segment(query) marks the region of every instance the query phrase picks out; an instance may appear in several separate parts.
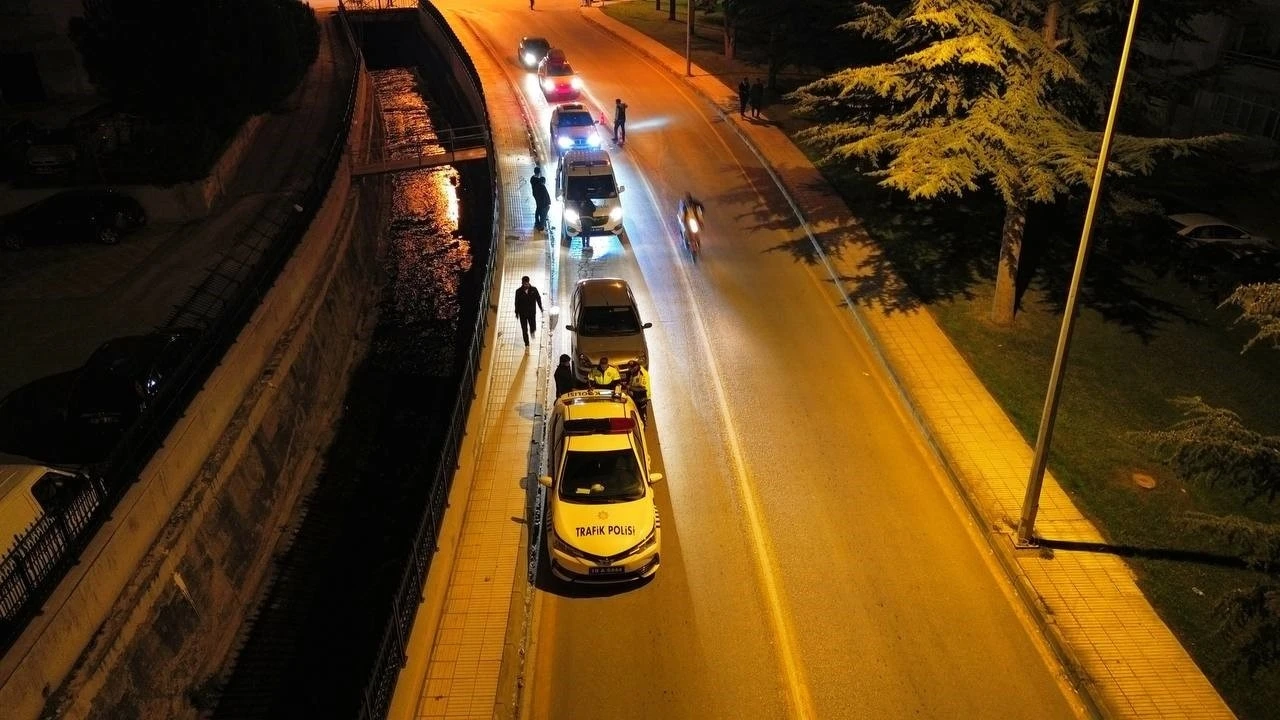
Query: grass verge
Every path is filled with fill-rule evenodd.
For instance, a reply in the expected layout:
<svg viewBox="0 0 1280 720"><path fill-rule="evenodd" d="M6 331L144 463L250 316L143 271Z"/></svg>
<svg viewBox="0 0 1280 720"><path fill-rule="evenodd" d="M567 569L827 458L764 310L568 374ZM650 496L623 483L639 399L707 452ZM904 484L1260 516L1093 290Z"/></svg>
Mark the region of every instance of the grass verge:
<svg viewBox="0 0 1280 720"><path fill-rule="evenodd" d="M1231 326L1236 313L1221 308L1192 288L1107 249L1107 239L1123 237L1127 228L1101 228L1071 350L1050 460L1054 475L1113 543L1134 549L1129 561L1145 594L1240 718L1271 718L1280 702L1280 666L1251 676L1237 665L1235 652L1217 635L1216 599L1229 589L1250 585L1263 576L1223 564L1169 559L1170 550L1202 551L1208 555L1230 555L1230 551L1206 536L1185 530L1177 521L1187 511L1241 515L1263 521L1280 522L1280 509L1265 503L1250 503L1229 488L1208 488L1181 482L1125 438L1129 432L1167 427L1178 418L1168 399L1182 395L1200 395L1210 404L1234 409L1258 432L1280 433L1280 367L1265 349L1239 352L1251 329ZM1013 328L1000 328L988 323L992 289L991 271L998 250L999 208L978 195L957 203L911 203L875 188L863 177L828 174L828 179L847 198L858 198L859 217L897 271L919 297L1029 442L1034 441L1061 319L1061 306L1083 214L1072 204L1039 210L1028 224L1028 250L1038 269ZM677 23L646 0L608 4L604 11L683 55L685 39L684 5L677 2ZM763 67L724 57L719 28L702 24L692 44L692 61L717 76L761 75ZM769 118L791 135L804 126L781 104L768 107ZM1155 489L1142 489L1132 480L1137 471L1157 478ZM939 237L938 228L962 228L950 236Z"/></svg>

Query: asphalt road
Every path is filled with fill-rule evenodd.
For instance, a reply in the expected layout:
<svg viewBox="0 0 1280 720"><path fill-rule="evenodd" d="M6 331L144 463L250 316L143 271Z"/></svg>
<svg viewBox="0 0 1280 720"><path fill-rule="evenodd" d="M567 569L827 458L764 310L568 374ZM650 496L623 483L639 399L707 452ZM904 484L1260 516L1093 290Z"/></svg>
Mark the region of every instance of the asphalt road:
<svg viewBox="0 0 1280 720"><path fill-rule="evenodd" d="M612 153L622 183L627 232L621 241L597 238L587 259L576 242L553 260L556 299L564 306L578 277L623 276L633 285L647 322L652 360L654 462L667 476L658 489L664 531L662 568L650 583L591 592L543 582L532 655L531 714L539 718L864 718L1069 718L1080 709L951 487L919 437L824 273L792 251L804 238L763 168L709 104L645 57L580 17L577 0L539 0L536 12L508 0L444 0L437 5L469 23L526 98L544 154L549 110L533 78L514 63L520 35L545 35L562 48L587 85L586 100L612 117L613 97L629 103L628 143ZM682 251L673 217L676 200L687 188L707 204L707 230L701 261L694 265ZM554 353L568 345L561 328Z"/></svg>

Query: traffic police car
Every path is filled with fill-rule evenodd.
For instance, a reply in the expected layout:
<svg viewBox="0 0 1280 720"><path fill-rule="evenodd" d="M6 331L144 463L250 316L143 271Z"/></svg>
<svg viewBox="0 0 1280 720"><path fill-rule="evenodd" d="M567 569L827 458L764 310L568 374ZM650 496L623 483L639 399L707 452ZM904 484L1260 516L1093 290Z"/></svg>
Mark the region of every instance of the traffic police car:
<svg viewBox="0 0 1280 720"><path fill-rule="evenodd" d="M567 393L557 400L549 425L549 475L540 477L540 483L547 488L547 544L551 571L562 580L590 582L618 582L649 577L659 569L660 524L652 485L662 479L662 474L650 472L643 422L634 403L625 393L605 390L586 390Z"/></svg>

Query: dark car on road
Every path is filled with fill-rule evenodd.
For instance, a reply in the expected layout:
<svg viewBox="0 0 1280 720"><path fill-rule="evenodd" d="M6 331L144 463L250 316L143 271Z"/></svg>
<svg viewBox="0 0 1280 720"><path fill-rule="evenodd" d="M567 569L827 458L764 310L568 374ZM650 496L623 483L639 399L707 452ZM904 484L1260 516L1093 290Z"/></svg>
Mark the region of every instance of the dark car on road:
<svg viewBox="0 0 1280 720"><path fill-rule="evenodd" d="M84 440L117 440L147 409L191 352L198 336L195 330L181 329L112 339L99 346L79 372L71 390L67 406L67 419Z"/></svg>
<svg viewBox="0 0 1280 720"><path fill-rule="evenodd" d="M70 190L58 193L6 216L0 219L0 246L10 250L17 250L31 245L73 242L96 242L109 245L119 243L122 237L146 224L146 214L140 203L132 197L112 190Z"/></svg>
<svg viewBox="0 0 1280 720"><path fill-rule="evenodd" d="M517 59L526 70L535 70L551 49L550 43L546 38L527 36L522 38L517 51Z"/></svg>

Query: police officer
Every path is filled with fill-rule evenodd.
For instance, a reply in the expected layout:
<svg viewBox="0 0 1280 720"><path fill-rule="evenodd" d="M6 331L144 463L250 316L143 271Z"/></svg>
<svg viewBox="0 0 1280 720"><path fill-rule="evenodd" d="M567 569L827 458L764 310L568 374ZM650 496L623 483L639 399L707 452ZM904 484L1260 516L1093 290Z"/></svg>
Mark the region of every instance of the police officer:
<svg viewBox="0 0 1280 720"><path fill-rule="evenodd" d="M621 376L617 368L609 364L607 356L602 356L596 366L594 366L588 375L588 381L593 388L600 389L614 389L621 381Z"/></svg>
<svg viewBox="0 0 1280 720"><path fill-rule="evenodd" d="M649 375L638 359L632 359L628 366L627 391L634 401L643 419L647 420L647 412L650 384Z"/></svg>

